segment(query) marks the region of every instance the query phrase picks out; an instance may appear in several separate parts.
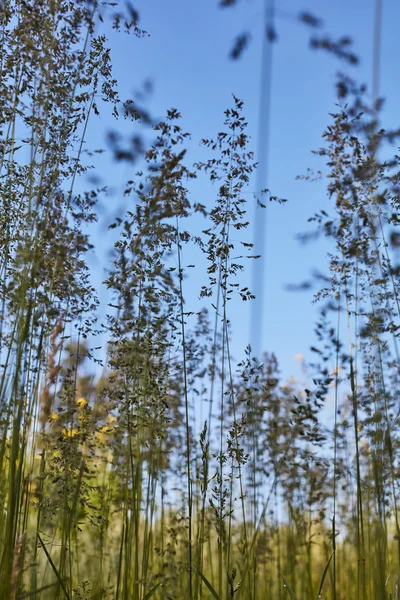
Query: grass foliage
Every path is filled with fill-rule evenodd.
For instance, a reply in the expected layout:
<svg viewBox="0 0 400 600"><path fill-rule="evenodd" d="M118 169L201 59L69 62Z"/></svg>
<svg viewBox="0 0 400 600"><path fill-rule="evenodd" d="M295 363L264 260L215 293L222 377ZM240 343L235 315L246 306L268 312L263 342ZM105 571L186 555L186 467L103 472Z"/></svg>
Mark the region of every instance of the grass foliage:
<svg viewBox="0 0 400 600"><path fill-rule="evenodd" d="M2 599L159 600L187 599L298 600L394 600L400 598L399 456L399 342L400 322L398 246L400 158L386 146L398 139L398 132L381 129L378 104L369 107L365 90L343 76L338 81L339 105L325 132L321 160L325 160L329 205L309 219L317 226L314 234L330 238L329 272L316 296L321 306L313 364L308 365L309 388L281 380L275 354L253 357L249 346L239 364L231 356L232 305L254 298L240 276L254 258L248 232L248 183L256 165L249 147L242 102L235 96L215 139L202 139L204 161L189 166L186 155L187 137L175 108L152 127L153 142L140 155L140 168L126 186L124 212L110 224L116 238L106 283L113 296L105 323L98 323L98 302L85 259L92 246L86 228L95 220L103 188L77 193L77 180L90 169L83 159L88 120L109 106L116 117L147 120L132 102L122 103L113 77L106 37L97 33L105 21L142 36L134 7L80 0L7 0L0 5L1 53L0 102L0 274L0 588ZM195 177L212 183L213 199L193 201L189 186ZM101 369L94 348L99 333L107 335L107 357ZM188 301L195 289L205 308L191 310ZM187 261L196 256L195 276Z"/></svg>

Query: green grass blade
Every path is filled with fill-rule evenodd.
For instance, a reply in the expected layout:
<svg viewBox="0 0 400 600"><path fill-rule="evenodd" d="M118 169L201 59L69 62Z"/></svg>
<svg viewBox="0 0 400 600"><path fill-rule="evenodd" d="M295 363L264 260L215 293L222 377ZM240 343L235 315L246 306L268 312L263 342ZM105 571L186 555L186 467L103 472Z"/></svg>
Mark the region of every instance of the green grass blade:
<svg viewBox="0 0 400 600"><path fill-rule="evenodd" d="M333 557L334 553L332 553L324 569L324 571L321 580L318 592L316 599L319 600L320 596L321 595L324 583L330 564L331 561Z"/></svg>
<svg viewBox="0 0 400 600"><path fill-rule="evenodd" d="M297 599L294 593L289 584L281 572L280 574L284 583L284 586L289 595L291 599L292 600L297 600Z"/></svg>
<svg viewBox="0 0 400 600"><path fill-rule="evenodd" d="M241 574L241 579L237 585L242 585L245 579L250 564L249 560L254 546L255 546L256 541L268 507L271 496L277 482L277 477L275 477L269 492L260 517L249 548L246 559L244 568Z"/></svg>
<svg viewBox="0 0 400 600"><path fill-rule="evenodd" d="M70 597L65 586L55 565L51 558L51 557L47 549L38 532L37 531L37 536L44 551L52 569L55 574L60 585L67 599L68 600L70 600Z"/></svg>
<svg viewBox="0 0 400 600"><path fill-rule="evenodd" d="M143 600L149 600L153 595L156 591L162 584L160 581L159 583L154 586L144 597Z"/></svg>
<svg viewBox="0 0 400 600"><path fill-rule="evenodd" d="M195 567L199 574L201 578L205 584L212 595L216 600L221 600L219 596L214 588L207 578L205 577L197 567Z"/></svg>

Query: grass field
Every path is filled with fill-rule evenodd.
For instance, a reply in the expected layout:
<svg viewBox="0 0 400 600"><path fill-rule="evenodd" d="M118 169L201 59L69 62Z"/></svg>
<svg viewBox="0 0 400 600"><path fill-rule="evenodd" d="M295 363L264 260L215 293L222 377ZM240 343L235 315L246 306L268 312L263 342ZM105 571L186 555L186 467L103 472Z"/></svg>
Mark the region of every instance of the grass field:
<svg viewBox="0 0 400 600"><path fill-rule="evenodd" d="M76 193L76 180L89 169L82 159L88 120L104 103L135 121L141 118L131 103L121 107L106 40L92 31L101 14L96 2L53 0L8 0L1 5L0 177L0 595L1 599L230 600L399 600L400 534L398 509L400 472L399 371L400 296L398 250L400 157L393 150L390 159L380 163L381 148L398 139L398 132L380 129L378 106L368 106L363 88L343 76L338 83L340 102L336 114L329 117L320 152L331 207L311 217L318 235L330 238L329 272L316 296L321 306L313 364L307 365L308 388L282 380L274 353L254 358L248 345L239 364L231 357L231 301L252 301L252 292L241 284L241 274L254 259L247 231L250 222L245 191L256 162L249 148L242 100L234 97L221 119L221 130L213 140L202 140L208 159L191 166L186 162L187 134L181 129L179 112L171 108L162 122L153 123L153 144L141 154L143 168L126 186L126 212L110 224L116 240L106 285L113 295L105 325L98 323L98 299L85 260L91 244L86 227L97 219L99 189ZM207 206L191 200L190 181L201 177L217 184ZM114 14L114 24L141 34L133 7L125 15ZM189 287L197 286L205 308L198 312L186 303ZM207 267L193 277L186 258L197 251ZM100 366L95 349L99 333L107 336L107 355ZM195 236L191 225L201 219L201 231Z"/></svg>

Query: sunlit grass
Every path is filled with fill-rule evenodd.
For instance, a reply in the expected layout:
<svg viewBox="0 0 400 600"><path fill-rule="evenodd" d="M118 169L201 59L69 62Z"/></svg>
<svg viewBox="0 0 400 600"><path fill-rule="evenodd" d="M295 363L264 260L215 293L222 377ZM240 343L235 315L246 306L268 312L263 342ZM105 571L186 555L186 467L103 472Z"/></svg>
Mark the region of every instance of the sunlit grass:
<svg viewBox="0 0 400 600"><path fill-rule="evenodd" d="M379 164L377 148L387 141L357 84L343 78L340 89L346 99L323 136L330 175L326 185L333 205L311 219L332 242L328 276L316 296L322 308L305 390L294 380L282 381L274 353L254 358L248 345L239 363L231 355L233 305L252 300L252 292L241 283L240 274L254 258L248 236L248 183L256 165L249 147L242 102L234 96L215 140L201 140L209 159L189 167L186 161L187 134L181 129L179 112L174 108L152 128L153 142L141 156L143 167L126 186L126 211L111 224L117 239L105 282L113 297L102 333L109 338L102 372L92 353L98 332L97 291L92 287L84 256L92 248L84 227L96 219L98 189L79 196L73 189L77 178L88 169L81 163L87 124L100 95L116 109L121 108L104 39L93 34L92 27L102 22L95 2L88 13L86 3L4 2L1 8L3 62L15 65L0 83L2 137L1 155L0 470L0 591L4 599L171 600L175 599L310 600L394 600L399 598L400 534L398 515L399 450L399 269L396 262L399 156L389 164ZM216 183L215 196L203 204L191 200L190 183L196 176ZM199 311L186 304L188 286L195 287L206 308ZM206 266L190 278L190 257L199 251ZM18 160L18 139L23 138L30 160ZM140 35L133 9L130 26ZM138 117L126 103L126 116ZM15 15L29 28L18 28Z"/></svg>

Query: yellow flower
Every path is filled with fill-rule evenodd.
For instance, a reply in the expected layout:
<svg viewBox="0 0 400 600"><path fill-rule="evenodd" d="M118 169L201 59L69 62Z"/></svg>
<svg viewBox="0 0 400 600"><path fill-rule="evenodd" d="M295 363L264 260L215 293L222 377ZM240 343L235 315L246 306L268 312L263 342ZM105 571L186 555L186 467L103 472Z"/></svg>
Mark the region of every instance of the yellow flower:
<svg viewBox="0 0 400 600"><path fill-rule="evenodd" d="M363 438L362 438L359 443L361 450L362 450L367 454L371 454L371 451L370 446L367 440Z"/></svg>
<svg viewBox="0 0 400 600"><path fill-rule="evenodd" d="M83 397L81 397L77 399L76 403L80 409L86 406L87 404L87 400Z"/></svg>
<svg viewBox="0 0 400 600"><path fill-rule="evenodd" d="M106 442L107 434L114 432L114 428L106 424L106 425L101 426L95 433L96 438L97 438L100 443L104 443Z"/></svg>
<svg viewBox="0 0 400 600"><path fill-rule="evenodd" d="M105 443L105 437L107 437L102 433L98 431L96 431L95 434L96 437L100 443Z"/></svg>
<svg viewBox="0 0 400 600"><path fill-rule="evenodd" d="M76 428L72 428L74 429L64 429L63 432L65 436L69 437L73 437L79 433L79 430Z"/></svg>
<svg viewBox="0 0 400 600"><path fill-rule="evenodd" d="M102 425L104 426L100 427L99 432L104 433L110 433L114 431L114 428L107 425Z"/></svg>
<svg viewBox="0 0 400 600"><path fill-rule="evenodd" d="M55 421L59 419L59 414L54 412L52 412L50 418L51 421Z"/></svg>

